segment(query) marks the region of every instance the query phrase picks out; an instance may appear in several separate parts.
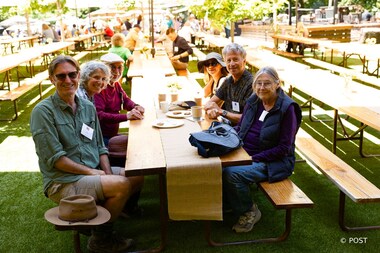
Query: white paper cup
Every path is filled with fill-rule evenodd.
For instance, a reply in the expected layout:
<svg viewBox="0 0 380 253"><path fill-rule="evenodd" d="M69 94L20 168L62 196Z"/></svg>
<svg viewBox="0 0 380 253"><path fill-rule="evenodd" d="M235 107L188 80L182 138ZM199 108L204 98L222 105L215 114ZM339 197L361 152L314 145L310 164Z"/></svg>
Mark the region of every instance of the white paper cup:
<svg viewBox="0 0 380 253"><path fill-rule="evenodd" d="M191 107L192 115L193 119L197 121L200 121L202 116L202 106L193 106Z"/></svg>
<svg viewBox="0 0 380 253"><path fill-rule="evenodd" d="M165 101L161 101L160 104L160 108L164 114L165 113L168 112L169 107L169 103Z"/></svg>

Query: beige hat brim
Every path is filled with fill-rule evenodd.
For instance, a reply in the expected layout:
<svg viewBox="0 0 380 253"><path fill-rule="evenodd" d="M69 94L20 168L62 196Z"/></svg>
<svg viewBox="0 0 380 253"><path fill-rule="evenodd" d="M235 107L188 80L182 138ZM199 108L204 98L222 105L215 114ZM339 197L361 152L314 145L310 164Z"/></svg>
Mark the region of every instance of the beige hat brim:
<svg viewBox="0 0 380 253"><path fill-rule="evenodd" d="M46 211L44 216L47 221L55 225L64 226L69 226L90 225L100 225L106 223L111 217L111 216L108 210L107 210L103 207L97 205L97 216L87 222L82 221L76 222L71 222L62 220L58 217L59 211L59 206L52 208L47 211Z"/></svg>

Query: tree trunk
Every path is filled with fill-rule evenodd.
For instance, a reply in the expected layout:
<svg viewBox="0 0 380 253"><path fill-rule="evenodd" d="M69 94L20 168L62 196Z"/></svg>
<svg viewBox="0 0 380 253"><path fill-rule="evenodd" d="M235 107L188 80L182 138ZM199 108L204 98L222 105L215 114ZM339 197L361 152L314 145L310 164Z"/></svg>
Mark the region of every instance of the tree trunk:
<svg viewBox="0 0 380 253"><path fill-rule="evenodd" d="M25 10L25 14L27 29L27 34L28 36L32 36L32 34L30 24L29 14L29 10L27 7Z"/></svg>
<svg viewBox="0 0 380 253"><path fill-rule="evenodd" d="M234 34L235 26L235 22L231 21L231 26L230 33L231 41L233 44L234 40Z"/></svg>

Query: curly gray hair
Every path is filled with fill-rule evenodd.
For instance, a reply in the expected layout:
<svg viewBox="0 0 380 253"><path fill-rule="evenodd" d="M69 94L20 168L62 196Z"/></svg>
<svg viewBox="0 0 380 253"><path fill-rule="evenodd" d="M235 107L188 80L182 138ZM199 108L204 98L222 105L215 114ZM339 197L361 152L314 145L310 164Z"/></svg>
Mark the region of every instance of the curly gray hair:
<svg viewBox="0 0 380 253"><path fill-rule="evenodd" d="M109 66L108 66L102 62L98 61L88 61L81 69L80 82L80 86L87 88L88 81L95 71L100 70L107 76L107 84L112 73L111 72Z"/></svg>

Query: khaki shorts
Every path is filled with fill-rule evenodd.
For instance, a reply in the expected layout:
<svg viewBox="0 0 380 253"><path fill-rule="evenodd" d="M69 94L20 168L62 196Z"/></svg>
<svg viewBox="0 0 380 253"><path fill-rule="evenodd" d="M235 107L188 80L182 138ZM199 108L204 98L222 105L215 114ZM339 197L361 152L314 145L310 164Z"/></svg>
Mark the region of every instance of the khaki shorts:
<svg viewBox="0 0 380 253"><path fill-rule="evenodd" d="M96 202L100 202L105 200L102 189L100 175L91 175L82 177L80 180L72 183L53 183L49 188L47 192L48 197L53 201L59 204L60 200L63 198L74 195L83 194L93 196ZM121 170L125 168L117 167L111 167L113 175L120 175Z"/></svg>

